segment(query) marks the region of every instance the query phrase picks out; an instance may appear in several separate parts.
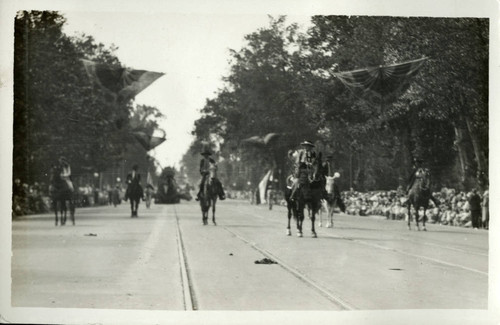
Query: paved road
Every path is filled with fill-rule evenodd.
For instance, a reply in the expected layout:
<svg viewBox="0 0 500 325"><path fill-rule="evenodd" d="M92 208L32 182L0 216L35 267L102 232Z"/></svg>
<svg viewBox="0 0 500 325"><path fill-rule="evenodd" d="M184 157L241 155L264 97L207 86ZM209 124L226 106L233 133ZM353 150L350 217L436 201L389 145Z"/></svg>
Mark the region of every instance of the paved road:
<svg viewBox="0 0 500 325"><path fill-rule="evenodd" d="M198 205L194 202L171 205L154 205L148 210L141 204L138 218L129 218L128 206L87 208L77 210L77 225L55 226L51 215L33 216L13 222L12 305L18 307L56 307L169 310L336 310L415 309L486 309L488 305L488 231L433 225L428 225L428 232L408 231L403 221L390 221L379 218L337 215L334 228L317 228L318 238L309 236L310 221L306 219L304 237L286 236L286 215L284 207L275 207L271 212L264 206L253 206L245 202L228 200L217 204L217 225L203 226ZM274 260L278 264L255 264L265 258Z"/></svg>

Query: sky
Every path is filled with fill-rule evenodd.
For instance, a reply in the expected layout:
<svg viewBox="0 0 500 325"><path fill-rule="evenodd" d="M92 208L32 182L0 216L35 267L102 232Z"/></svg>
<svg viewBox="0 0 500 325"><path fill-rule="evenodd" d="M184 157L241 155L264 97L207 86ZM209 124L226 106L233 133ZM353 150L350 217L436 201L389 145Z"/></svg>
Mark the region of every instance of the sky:
<svg viewBox="0 0 500 325"><path fill-rule="evenodd" d="M229 74L229 49L240 50L244 45L244 36L256 31L260 28L269 26L269 17L265 14L185 14L134 12L103 12L61 11L67 20L63 30L69 36L81 33L94 36L95 40L109 47L113 44L119 48L115 53L124 66L134 68L162 72L166 74L135 97L135 104L149 105L158 108L166 117L158 121L167 134L167 141L148 153L156 158L162 167L171 166L179 167L179 163L193 139L191 132L194 127L194 121L200 117L200 111L204 106L207 98L215 98L218 90L223 88L222 77ZM309 24L310 16L293 15L288 17L287 24L298 23L305 29Z"/></svg>

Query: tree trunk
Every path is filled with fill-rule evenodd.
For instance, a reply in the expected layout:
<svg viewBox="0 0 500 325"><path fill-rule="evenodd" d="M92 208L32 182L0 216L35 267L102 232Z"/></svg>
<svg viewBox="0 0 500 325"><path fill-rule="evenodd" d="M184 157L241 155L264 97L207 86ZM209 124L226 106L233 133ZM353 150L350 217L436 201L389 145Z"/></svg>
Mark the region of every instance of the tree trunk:
<svg viewBox="0 0 500 325"><path fill-rule="evenodd" d="M460 161L461 171L461 175L460 179L463 184L465 182L467 170L468 162L465 145L464 132L464 130L459 126L457 126L457 123L453 123L456 138L455 142L457 147L459 159Z"/></svg>
<svg viewBox="0 0 500 325"><path fill-rule="evenodd" d="M473 124L469 117L465 116L465 120L471 141L472 141L473 148L477 164L477 170L476 179L479 187L484 190L488 183L487 160L485 156L480 142L475 131Z"/></svg>

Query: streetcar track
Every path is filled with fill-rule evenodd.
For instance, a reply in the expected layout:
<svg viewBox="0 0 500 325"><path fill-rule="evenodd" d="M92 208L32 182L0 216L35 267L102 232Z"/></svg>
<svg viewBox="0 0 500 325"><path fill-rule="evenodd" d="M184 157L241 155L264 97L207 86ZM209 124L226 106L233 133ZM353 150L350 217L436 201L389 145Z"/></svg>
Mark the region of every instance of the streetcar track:
<svg viewBox="0 0 500 325"><path fill-rule="evenodd" d="M307 285L311 287L337 306L344 310L354 310L358 309L351 304L345 301L339 297L323 287L298 270L290 266L282 260L273 254L266 250L257 246L257 244L248 240L239 234L229 229L225 226L223 226L223 230L224 229L257 251L266 256L276 261L278 265L291 274Z"/></svg>
<svg viewBox="0 0 500 325"><path fill-rule="evenodd" d="M459 264L452 263L426 256L415 254L394 248L376 244L361 240L349 237L332 235L333 234L322 234L322 238L333 238L352 241L356 243L375 248L393 252L408 256L419 258L431 261L435 263L448 266L448 267L457 268L486 276L488 276L488 272L484 272L476 269L467 267ZM252 214L245 212L240 211L238 212L253 216L270 223L277 225L282 223L273 221L258 214ZM459 249L449 248L456 251L483 256L485 255ZM437 244L429 244L427 245L437 246L443 248L448 248L448 247ZM397 238L403 240L407 240L413 242L418 242L413 239L407 239L399 237Z"/></svg>
<svg viewBox="0 0 500 325"><path fill-rule="evenodd" d="M192 278L189 270L186 253L180 227L178 215L174 205L173 209L176 220L177 228L176 226L178 252L180 261L181 285L183 289L183 294L184 306L185 310L198 310L198 305L192 282Z"/></svg>
<svg viewBox="0 0 500 325"><path fill-rule="evenodd" d="M413 238L405 238L401 236L398 236L394 239L407 241L419 244L419 245L423 245L432 246L459 252L465 253L469 255L475 255L487 257L490 255L479 252L476 252L468 250L446 246L439 244L427 242L418 241L417 239ZM252 214L245 212L242 213L256 217L267 222L277 225L282 225L282 223L277 221L271 221L270 219L258 214ZM347 237L343 237L342 239L348 239ZM339 229L338 227L334 229ZM324 227L320 227L318 228L322 228Z"/></svg>

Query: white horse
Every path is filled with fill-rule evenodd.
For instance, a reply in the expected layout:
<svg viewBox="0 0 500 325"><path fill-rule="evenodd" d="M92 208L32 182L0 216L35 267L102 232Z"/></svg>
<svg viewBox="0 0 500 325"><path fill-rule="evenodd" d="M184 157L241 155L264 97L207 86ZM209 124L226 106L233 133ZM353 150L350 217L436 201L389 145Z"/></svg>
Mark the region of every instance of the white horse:
<svg viewBox="0 0 500 325"><path fill-rule="evenodd" d="M327 192L327 199L323 199L321 202L321 207L319 215L319 226L322 227L323 221L323 213L327 214L326 215L327 219L326 228L333 228L333 216L335 207L340 207L339 204L341 199L339 191L337 186L335 186L335 179L341 176L339 173L335 173L334 176L326 176L326 183L325 188Z"/></svg>

